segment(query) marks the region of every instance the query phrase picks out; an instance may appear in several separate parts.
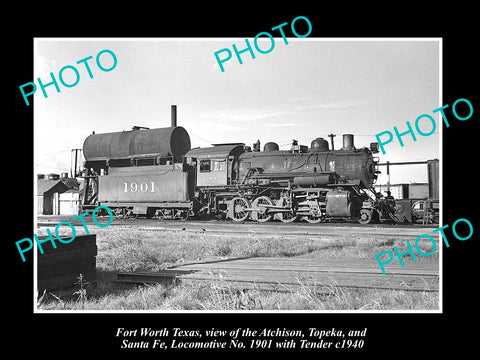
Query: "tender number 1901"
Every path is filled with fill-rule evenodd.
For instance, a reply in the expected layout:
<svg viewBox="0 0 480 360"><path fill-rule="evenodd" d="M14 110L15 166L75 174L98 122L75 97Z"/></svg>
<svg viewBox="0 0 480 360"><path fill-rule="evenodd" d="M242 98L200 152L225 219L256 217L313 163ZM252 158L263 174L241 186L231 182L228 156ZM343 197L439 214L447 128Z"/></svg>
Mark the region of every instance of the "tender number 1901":
<svg viewBox="0 0 480 360"><path fill-rule="evenodd" d="M138 191L143 192L149 192L147 191L153 192L155 191L154 184L153 180L152 182L142 182L139 186L136 182L132 182L130 183L124 182L124 192L132 192L134 193Z"/></svg>

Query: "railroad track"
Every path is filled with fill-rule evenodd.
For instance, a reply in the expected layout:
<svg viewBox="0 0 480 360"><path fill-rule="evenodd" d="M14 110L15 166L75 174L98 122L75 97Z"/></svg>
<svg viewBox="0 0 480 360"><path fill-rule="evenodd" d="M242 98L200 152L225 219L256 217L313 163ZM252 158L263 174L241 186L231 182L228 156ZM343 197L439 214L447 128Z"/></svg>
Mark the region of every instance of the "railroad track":
<svg viewBox="0 0 480 360"><path fill-rule="evenodd" d="M345 228L316 228L310 227L304 230L300 229L282 228L245 228L237 227L217 228L191 227L168 228L166 227L139 227L135 230L150 232L190 233L222 236L229 235L235 235L271 237L285 236L290 237L308 237L331 236L339 237L346 236L361 236L390 237L414 239L418 236L430 232L423 229L417 229L413 231L384 231L376 229L363 229L363 231L356 231L359 229Z"/></svg>
<svg viewBox="0 0 480 360"><path fill-rule="evenodd" d="M431 233L433 227L418 225L393 225L378 224L374 226L370 225L369 226L350 223L324 223L320 224L298 223L285 224L273 222L267 223L258 223L254 222L236 223L221 221L188 221L184 222L178 221L159 221L140 219L115 219L109 228L114 228L123 227L140 231L153 232L190 233L198 234L219 235L217 236L232 235L246 236L255 235L266 237L284 236L293 237L299 236L304 237L333 236L337 237L344 236L362 236L389 237L414 239L419 235ZM58 218L46 220L40 219L37 224L38 227L52 227L59 223L62 219ZM83 226L80 222L72 224L81 228ZM91 219L87 218L86 224L90 225Z"/></svg>
<svg viewBox="0 0 480 360"><path fill-rule="evenodd" d="M270 291L287 292L295 291L302 287L308 287L312 291L322 293L331 291L331 287L381 289L429 292L439 292L439 267L437 262L411 262L402 267L398 265L389 267L386 274L381 273L376 262L366 259L325 259L287 258L258 258L243 258L206 261L180 265L156 272L142 273L117 273L118 282L143 283L206 282L238 289L254 289Z"/></svg>
<svg viewBox="0 0 480 360"><path fill-rule="evenodd" d="M284 223L276 221L261 223L253 221L236 222L225 220L189 220L185 221L175 220L162 220L139 218L131 218L125 219L119 218L115 218L110 226L126 226L133 225L138 226L183 227L191 225L202 225L248 227L286 227L323 228L329 227L362 228L397 228L408 229L431 228L437 228L439 224L430 224L426 225L420 224L372 224L360 225L357 221L334 222L328 222L315 224L311 224L307 222L302 222ZM60 215L39 215L37 218L37 225L42 226L50 226L63 221L72 221L72 216ZM93 224L92 218L89 215L83 218L87 224ZM79 219L72 222L75 224L81 224Z"/></svg>

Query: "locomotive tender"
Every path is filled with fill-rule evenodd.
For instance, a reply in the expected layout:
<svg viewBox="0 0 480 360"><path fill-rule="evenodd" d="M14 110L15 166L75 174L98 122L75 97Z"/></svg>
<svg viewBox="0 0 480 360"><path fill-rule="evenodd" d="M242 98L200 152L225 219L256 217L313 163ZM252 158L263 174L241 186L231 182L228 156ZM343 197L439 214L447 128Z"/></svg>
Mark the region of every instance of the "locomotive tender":
<svg viewBox="0 0 480 360"><path fill-rule="evenodd" d="M378 152L378 143L372 143L369 148L355 148L353 134L343 134L343 147L339 150L330 149L327 141L322 138L313 139L309 148L294 141L290 150L280 150L276 143L266 143L262 152L257 143L253 150L241 143L216 144L210 147L191 149L188 131L176 125L176 106L172 105L172 125L166 128L150 129L135 127L130 131L90 135L84 140L83 150L85 159L84 184L81 205L84 211L104 204L121 216L143 216L164 219L186 219L191 216L225 218L240 222L249 219L262 222L274 219L284 222L303 220L313 223L343 219L356 219L363 224L387 219L395 220L393 207L372 189L377 176L378 159L372 155Z"/></svg>

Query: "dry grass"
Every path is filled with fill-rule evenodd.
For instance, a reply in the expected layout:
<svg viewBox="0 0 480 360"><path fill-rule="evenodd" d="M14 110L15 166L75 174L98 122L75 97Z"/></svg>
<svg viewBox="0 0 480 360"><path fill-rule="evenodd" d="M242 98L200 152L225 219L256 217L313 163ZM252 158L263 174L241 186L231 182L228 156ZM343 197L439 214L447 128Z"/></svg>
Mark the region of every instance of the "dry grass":
<svg viewBox="0 0 480 360"><path fill-rule="evenodd" d="M148 285L122 286L122 288L109 291L94 289L90 289L90 295L82 302L66 294L62 297L51 293L45 294L39 305L39 309L48 310L153 310L157 311L168 310L284 310L381 310L438 310L438 293L412 292L396 290L348 289L335 286L323 286L320 292L310 284L304 284L285 292L277 292L263 291L258 289L240 290L233 287L227 282L221 279L207 281L201 281L171 286L166 286L159 284L154 286Z"/></svg>
<svg viewBox="0 0 480 360"><path fill-rule="evenodd" d="M404 240L400 240L390 237L380 239L373 237L365 238L353 236L349 238L335 237L295 237L273 236L263 238L256 235L240 236L236 235L228 237L216 235L168 232L167 233L142 231L132 229L128 231L100 231L97 236L98 251L97 266L101 269L111 271L153 271L184 262L193 261L205 258L242 257L291 257L328 258L374 258L377 253L387 250L392 251L392 246L397 246L398 250L403 252L407 249ZM418 256L418 261L438 261L438 251L431 256L423 258ZM427 252L431 249L431 244L420 243L422 251Z"/></svg>
<svg viewBox="0 0 480 360"><path fill-rule="evenodd" d="M43 294L37 308L45 310L186 310L438 310L438 293L412 292L395 290L347 289L332 285L323 287L321 291L305 277L299 276L298 280L299 286L284 292L274 292L262 291L256 288L249 290L238 290L219 277L210 281L186 283L173 286L126 285L114 283L114 273L124 271L154 271L176 264L207 258L240 257L279 257L338 258L372 258L381 251L391 250L394 245L402 252L406 250L404 240L398 240L393 237L379 239L374 237L364 238L354 235L347 237L293 237L271 236L264 238L257 236L224 236L178 232L153 232L113 227L96 231L98 248L97 265L99 276L96 286L87 284L60 292ZM438 261L438 251L431 256L416 259L420 261ZM427 253L431 248L431 244L421 244L421 250Z"/></svg>

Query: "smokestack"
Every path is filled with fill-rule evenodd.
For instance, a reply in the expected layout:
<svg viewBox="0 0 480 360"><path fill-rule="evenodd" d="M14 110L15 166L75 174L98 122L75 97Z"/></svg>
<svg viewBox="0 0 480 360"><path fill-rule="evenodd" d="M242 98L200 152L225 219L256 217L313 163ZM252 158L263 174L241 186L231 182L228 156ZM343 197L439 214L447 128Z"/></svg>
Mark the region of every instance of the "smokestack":
<svg viewBox="0 0 480 360"><path fill-rule="evenodd" d="M354 135L352 134L344 134L343 137L343 150L351 150L355 149L354 144Z"/></svg>
<svg viewBox="0 0 480 360"><path fill-rule="evenodd" d="M176 127L177 125L177 106L175 105L171 105L171 127Z"/></svg>

